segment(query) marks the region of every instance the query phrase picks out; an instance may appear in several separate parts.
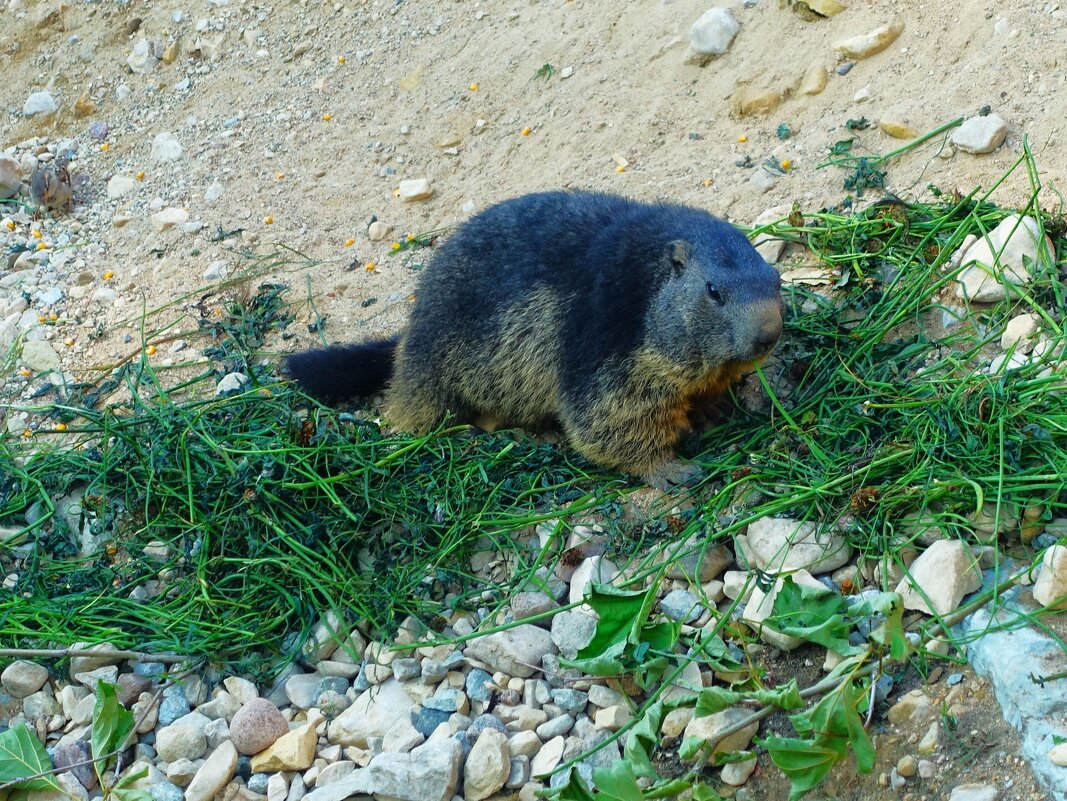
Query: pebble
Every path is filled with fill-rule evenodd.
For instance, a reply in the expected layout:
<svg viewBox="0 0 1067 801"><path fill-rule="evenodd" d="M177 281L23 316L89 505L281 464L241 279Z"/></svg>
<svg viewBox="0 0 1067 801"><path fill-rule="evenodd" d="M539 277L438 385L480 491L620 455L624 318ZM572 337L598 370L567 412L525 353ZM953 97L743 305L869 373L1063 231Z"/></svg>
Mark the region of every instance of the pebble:
<svg viewBox="0 0 1067 801"><path fill-rule="evenodd" d="M996 801L998 794L996 786L987 784L962 784L953 788L949 794L948 801Z"/></svg>
<svg viewBox="0 0 1067 801"><path fill-rule="evenodd" d="M160 758L166 762L172 762L179 759L195 760L200 758L206 753L207 747L206 737L202 732L191 726L171 725L160 729L156 734L155 747Z"/></svg>
<svg viewBox="0 0 1067 801"><path fill-rule="evenodd" d="M479 638L468 643L466 650L467 655L486 663L494 670L501 671L509 675L524 678L533 675L545 654L555 654L557 649L549 632L531 624L520 625Z"/></svg>
<svg viewBox="0 0 1067 801"><path fill-rule="evenodd" d="M879 128L888 135L894 138L901 139L914 139L920 134L915 128L903 121L892 117L882 117L878 123Z"/></svg>
<svg viewBox="0 0 1067 801"><path fill-rule="evenodd" d="M433 193L433 189L429 180L425 178L418 178L399 181L399 196L402 202L411 202L425 199L430 197Z"/></svg>
<svg viewBox="0 0 1067 801"><path fill-rule="evenodd" d="M887 710L887 717L890 723L899 726L907 722L923 723L931 718L935 713L934 705L929 697L920 690L912 690Z"/></svg>
<svg viewBox="0 0 1067 801"><path fill-rule="evenodd" d="M478 737L470 751L464 766L463 801L481 801L502 789L511 771L511 763L508 747L508 739L506 735L492 728L486 728Z"/></svg>
<svg viewBox="0 0 1067 801"><path fill-rule="evenodd" d="M678 589L670 592L661 599L659 603L661 611L670 619L686 623L690 623L697 619L704 612L704 607L696 596L686 590Z"/></svg>
<svg viewBox="0 0 1067 801"><path fill-rule="evenodd" d="M183 156L183 147L174 135L170 132L165 131L156 135L152 142L150 154L151 159L156 162L165 163L174 162L180 160Z"/></svg>
<svg viewBox="0 0 1067 801"><path fill-rule="evenodd" d="M998 114L991 114L984 116L977 116L968 119L953 132L950 141L962 151L973 154L983 154L990 153L1002 144L1006 136L1007 130L1007 124Z"/></svg>
<svg viewBox="0 0 1067 801"><path fill-rule="evenodd" d="M765 193L773 188L777 183L781 176L761 165L754 170L749 178L748 183L760 193Z"/></svg>
<svg viewBox="0 0 1067 801"><path fill-rule="evenodd" d="M188 212L181 208L173 207L169 207L153 214L150 219L154 227L161 232L173 227L180 226L188 220L189 216Z"/></svg>
<svg viewBox="0 0 1067 801"><path fill-rule="evenodd" d="M543 744L542 748L531 758L531 775L536 778L544 776L556 768L561 762L566 745L565 737L559 736Z"/></svg>
<svg viewBox="0 0 1067 801"><path fill-rule="evenodd" d="M959 605L964 595L980 588L982 583L981 573L968 546L960 540L941 540L928 547L909 567L910 576L906 577L898 584L896 591L901 595L906 609L941 615L954 611Z"/></svg>
<svg viewBox="0 0 1067 801"><path fill-rule="evenodd" d="M714 749L714 753L725 753L746 749L758 730L758 722L754 722L731 734L720 739L720 733L729 727L750 716L750 711L740 708L732 707L710 715L693 718L684 730L684 737L696 737L710 742L717 741Z"/></svg>
<svg viewBox="0 0 1067 801"><path fill-rule="evenodd" d="M251 755L261 752L289 731L287 722L274 703L264 698L257 697L246 702L234 716L229 725L230 737L240 754Z"/></svg>
<svg viewBox="0 0 1067 801"><path fill-rule="evenodd" d="M1004 284L1023 285L1028 284L1031 278L1027 263L1049 258L1054 251L1050 238L1041 235L1039 223L1030 216L1009 215L987 236L976 241L964 250L957 252L960 264L966 265L957 277L956 295L960 298L982 303L996 302L1006 297Z"/></svg>
<svg viewBox="0 0 1067 801"><path fill-rule="evenodd" d="M1032 591L1034 599L1038 604L1056 609L1067 608L1067 550L1067 546L1057 544L1048 548L1045 552Z"/></svg>
<svg viewBox="0 0 1067 801"><path fill-rule="evenodd" d="M381 241L387 238L393 230L393 226L380 221L374 221L367 227L368 238L372 241Z"/></svg>
<svg viewBox="0 0 1067 801"><path fill-rule="evenodd" d="M351 706L329 724L327 738L330 743L345 746L367 747L367 738L373 736L382 737L398 719L408 719L414 705L398 681L391 678L360 694Z"/></svg>
<svg viewBox="0 0 1067 801"><path fill-rule="evenodd" d="M242 392L252 382L245 374L238 372L227 373L217 384L215 394L220 396Z"/></svg>
<svg viewBox="0 0 1067 801"><path fill-rule="evenodd" d="M868 32L838 40L832 44L832 48L846 57L855 60L867 58L877 54L889 47L897 38L904 29L904 22L899 19Z"/></svg>
<svg viewBox="0 0 1067 801"><path fill-rule="evenodd" d="M1048 757L1051 763L1060 767L1067 767L1067 743L1059 743L1051 748L1048 753Z"/></svg>
<svg viewBox="0 0 1067 801"><path fill-rule="evenodd" d="M211 753L200 768L186 789L184 796L185 801L210 801L233 777L237 766L238 754L232 742L226 741Z"/></svg>
<svg viewBox="0 0 1067 801"><path fill-rule="evenodd" d="M1035 335L1039 333L1041 319L1037 314L1020 314L1012 318L1007 324L1000 340L1001 348L1006 351L1014 349L1018 353L1030 353L1036 343Z"/></svg>
<svg viewBox="0 0 1067 801"><path fill-rule="evenodd" d="M720 776L724 783L733 787L739 787L745 784L756 768L757 760L755 756L738 762L729 763L723 767Z"/></svg>
<svg viewBox="0 0 1067 801"><path fill-rule="evenodd" d="M726 53L740 28L730 9L723 7L717 7L708 10L698 18L691 28L689 34L690 45L695 53L706 56L720 56Z"/></svg>
<svg viewBox="0 0 1067 801"><path fill-rule="evenodd" d="M572 610L559 613L553 617L551 627L551 637L559 651L565 658L574 659L580 650L590 643L596 632L597 620L592 615L576 610Z"/></svg>
<svg viewBox="0 0 1067 801"><path fill-rule="evenodd" d="M23 112L24 116L49 115L55 113L58 109L58 104L48 91L40 91L30 94L27 98L23 107Z"/></svg>
<svg viewBox="0 0 1067 801"><path fill-rule="evenodd" d="M142 38L135 42L126 62L131 71L136 74L146 74L152 71L158 64L163 54L162 44L157 40L150 40Z"/></svg>
<svg viewBox="0 0 1067 801"><path fill-rule="evenodd" d="M283 770L307 770L314 760L316 746L318 740L314 725L308 723L288 732L277 739L267 748L252 757L251 766L252 772L271 772Z"/></svg>

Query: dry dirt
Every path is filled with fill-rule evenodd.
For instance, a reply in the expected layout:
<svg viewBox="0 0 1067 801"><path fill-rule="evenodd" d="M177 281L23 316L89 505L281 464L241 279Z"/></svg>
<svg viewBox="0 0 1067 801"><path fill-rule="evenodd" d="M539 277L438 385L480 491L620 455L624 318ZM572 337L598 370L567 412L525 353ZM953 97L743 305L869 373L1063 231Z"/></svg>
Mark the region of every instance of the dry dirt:
<svg viewBox="0 0 1067 801"><path fill-rule="evenodd" d="M273 3L221 0L67 2L8 0L0 12L0 96L4 110L0 146L23 154L72 137L81 147L72 170L85 176L70 216L44 222L44 238L77 220L79 247L57 285L104 286L108 270L119 298L103 305L69 296L51 338L70 369L108 365L138 346L140 313L198 293L207 265L225 259L232 275L251 263L247 255L288 248L315 261L309 269L296 258L275 273L326 317L326 340L345 340L394 331L401 325L419 261L388 257L393 240L455 224L494 201L537 189L581 187L691 203L746 225L771 206L797 202L805 213L840 204L846 195L838 168L818 169L833 142L855 135L858 150L880 153L905 145L875 127L849 134L845 120L894 118L924 132L988 106L1010 124L1006 144L987 156L954 153L941 136L891 162L886 188L907 199L929 197L928 184L965 193L993 186L1019 157L1028 138L1046 188L1062 185L1067 164L1060 131L1067 70L1067 24L1057 2L844 2L848 8L831 19L808 20L774 0L730 4L742 28L726 55L702 67L690 62L688 28L711 4L706 0L467 2L436 0ZM836 777L825 797L945 798L952 779L1014 784L1001 798L1038 798L1026 768L1015 761L1016 743L986 691L961 727L982 744L941 766L937 786L882 790L874 777ZM905 30L890 47L840 75L831 42L899 18ZM141 37L177 47L175 60L132 75L126 57ZM770 114L741 117L732 111L743 87L775 90L786 97ZM748 156L757 166L772 157L791 166L765 194L748 182L753 169L737 165ZM1018 169L992 196L1002 206L1023 206L1032 192L1024 171ZM200 231L156 230L149 216L161 207L184 207ZM185 149L180 161L159 164L149 157L153 137L170 130ZM401 178L430 178L435 192L429 200L403 204L395 194ZM56 98L60 111L45 119L20 114L28 94L44 88ZM818 62L830 72L825 91L808 97L794 92L803 73ZM270 343L277 352L314 343L305 325L314 315L307 304L289 339ZM765 764L750 797L784 798L784 785ZM914 744L886 735L877 770L886 770ZM144 175L130 194L107 198L110 177ZM395 229L385 241L369 242L366 224L375 217ZM90 122L108 123L107 149L87 134ZM1046 189L1041 204L1056 209L1057 195ZM775 133L783 121L793 133L783 141ZM207 190L218 181L223 193L213 202ZM243 232L215 242L217 230Z"/></svg>

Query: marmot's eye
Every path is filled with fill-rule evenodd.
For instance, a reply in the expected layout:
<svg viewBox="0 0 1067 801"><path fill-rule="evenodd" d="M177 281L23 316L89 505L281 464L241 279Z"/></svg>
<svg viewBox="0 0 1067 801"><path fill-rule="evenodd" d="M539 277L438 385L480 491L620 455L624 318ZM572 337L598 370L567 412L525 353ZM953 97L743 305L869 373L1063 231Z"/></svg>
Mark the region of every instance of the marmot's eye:
<svg viewBox="0 0 1067 801"><path fill-rule="evenodd" d="M723 300L722 295L712 282L706 282L706 289L709 297L717 303L722 304Z"/></svg>

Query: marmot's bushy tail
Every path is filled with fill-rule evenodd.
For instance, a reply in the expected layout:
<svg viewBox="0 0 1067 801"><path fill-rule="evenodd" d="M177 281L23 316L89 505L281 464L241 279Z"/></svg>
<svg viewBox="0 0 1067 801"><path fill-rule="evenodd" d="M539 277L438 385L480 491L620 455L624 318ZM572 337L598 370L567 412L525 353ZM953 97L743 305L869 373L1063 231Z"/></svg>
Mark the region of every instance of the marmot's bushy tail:
<svg viewBox="0 0 1067 801"><path fill-rule="evenodd" d="M352 345L337 345L290 355L286 361L287 370L305 392L320 399L334 401L369 396L381 391L392 376L394 356L400 337L374 340Z"/></svg>

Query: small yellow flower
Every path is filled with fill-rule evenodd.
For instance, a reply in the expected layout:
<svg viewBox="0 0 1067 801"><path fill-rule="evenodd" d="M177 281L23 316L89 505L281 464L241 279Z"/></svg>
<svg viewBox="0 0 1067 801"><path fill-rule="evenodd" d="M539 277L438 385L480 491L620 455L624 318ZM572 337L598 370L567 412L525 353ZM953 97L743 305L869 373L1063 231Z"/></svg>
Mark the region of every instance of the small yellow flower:
<svg viewBox="0 0 1067 801"><path fill-rule="evenodd" d="M145 179L145 172L143 171L139 171L135 176L138 181L141 181Z"/></svg>
<svg viewBox="0 0 1067 801"><path fill-rule="evenodd" d="M38 250L43 250L48 248L48 244L47 243L42 241L43 242L38 242L36 248Z"/></svg>
<svg viewBox="0 0 1067 801"><path fill-rule="evenodd" d="M22 368L19 372L22 377L29 377L33 374L32 373L29 369L25 368Z"/></svg>
<svg viewBox="0 0 1067 801"><path fill-rule="evenodd" d="M413 242L416 238L414 234L412 233L407 233L406 236L406 240L409 242Z"/></svg>
<svg viewBox="0 0 1067 801"><path fill-rule="evenodd" d="M328 113L322 115L322 120L328 122L332 120L332 114Z"/></svg>
<svg viewBox="0 0 1067 801"><path fill-rule="evenodd" d="M44 323L47 321L47 317L44 315L39 315L37 319L39 323Z"/></svg>
<svg viewBox="0 0 1067 801"><path fill-rule="evenodd" d="M264 224L269 225L273 224L274 220L273 221L273 217L268 215L268 216L264 217L263 220Z"/></svg>
<svg viewBox="0 0 1067 801"><path fill-rule="evenodd" d="M375 272L376 268L376 264L373 262L368 262L365 266L365 270L367 273L371 273Z"/></svg>
<svg viewBox="0 0 1067 801"><path fill-rule="evenodd" d="M346 247L350 247L354 246L355 242L355 240L351 238L345 241L344 246Z"/></svg>
<svg viewBox="0 0 1067 801"><path fill-rule="evenodd" d="M75 343L75 341L72 337L68 337L64 339L64 344L68 347L73 347Z"/></svg>
<svg viewBox="0 0 1067 801"><path fill-rule="evenodd" d="M276 172L275 175L276 180L283 180L285 176L284 173L280 172Z"/></svg>
<svg viewBox="0 0 1067 801"><path fill-rule="evenodd" d="M29 438L33 436L33 432L29 429L24 429L22 436L25 438Z"/></svg>
<svg viewBox="0 0 1067 801"><path fill-rule="evenodd" d="M153 355L157 352L157 348L153 345L148 345L146 349L146 353L149 357Z"/></svg>
<svg viewBox="0 0 1067 801"><path fill-rule="evenodd" d="M106 281L113 279L114 275L113 271L108 271L104 272L102 278Z"/></svg>
<svg viewBox="0 0 1067 801"><path fill-rule="evenodd" d="M787 159L781 161L781 166L783 170L789 170L792 165L791 160Z"/></svg>
<svg viewBox="0 0 1067 801"><path fill-rule="evenodd" d="M346 63L346 57L342 55L343 56L338 56L337 60L339 64L343 64Z"/></svg>
<svg viewBox="0 0 1067 801"><path fill-rule="evenodd" d="M617 165L614 170L618 173L624 173L626 168L622 165Z"/></svg>
<svg viewBox="0 0 1067 801"><path fill-rule="evenodd" d="M747 135L743 134L739 134L737 138L738 142L743 144L743 143L747 142Z"/></svg>
<svg viewBox="0 0 1067 801"><path fill-rule="evenodd" d="M67 424L60 422L55 425L55 430L61 432L67 431Z"/></svg>
<svg viewBox="0 0 1067 801"><path fill-rule="evenodd" d="M531 134L532 130L530 127L524 127L521 132L523 136L528 136Z"/></svg>
<svg viewBox="0 0 1067 801"><path fill-rule="evenodd" d="M105 142L100 145L100 150L103 152L107 152L109 149L109 143Z"/></svg>
<svg viewBox="0 0 1067 801"><path fill-rule="evenodd" d="M53 312L48 315L48 319L53 322L58 320L58 314Z"/></svg>
<svg viewBox="0 0 1067 801"><path fill-rule="evenodd" d="M474 82L469 85L469 90L473 92L474 92L478 91L480 87L480 83L478 82Z"/></svg>
<svg viewBox="0 0 1067 801"><path fill-rule="evenodd" d="M37 239L41 239L42 237L42 232L38 229L34 229L30 232L32 236Z"/></svg>
<svg viewBox="0 0 1067 801"><path fill-rule="evenodd" d="M13 220L8 220L6 224L6 225L8 229L13 231L16 229L16 225Z"/></svg>
<svg viewBox="0 0 1067 801"><path fill-rule="evenodd" d="M392 245L391 250L396 251L400 250L401 246L400 242L394 242Z"/></svg>
<svg viewBox="0 0 1067 801"><path fill-rule="evenodd" d="M714 182L712 178L706 178L702 181L702 185L705 187L711 187Z"/></svg>

